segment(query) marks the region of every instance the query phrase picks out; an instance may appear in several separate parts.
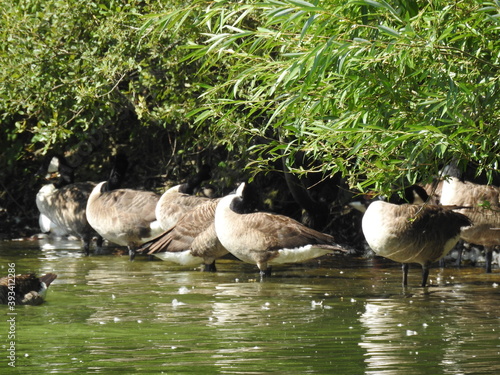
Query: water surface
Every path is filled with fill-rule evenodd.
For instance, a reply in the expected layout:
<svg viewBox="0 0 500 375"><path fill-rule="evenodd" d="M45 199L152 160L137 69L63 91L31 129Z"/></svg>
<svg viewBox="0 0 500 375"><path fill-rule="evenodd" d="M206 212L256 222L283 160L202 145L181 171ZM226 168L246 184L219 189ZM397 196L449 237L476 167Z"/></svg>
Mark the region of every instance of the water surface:
<svg viewBox="0 0 500 375"><path fill-rule="evenodd" d="M0 241L0 267L2 275L7 275L8 263L15 263L17 273L36 272L40 274L54 271L59 277L50 287L46 302L40 306L16 306L16 368L8 367L8 307L0 306L3 315L0 332L3 354L0 360L1 373L37 374L48 373L111 373L301 374L500 374L500 273L485 274L482 268L433 268L430 274L431 288L419 288L420 270L417 266L410 268L410 287L402 289L400 265L379 258L365 259L337 257L325 258L298 265L275 267L273 277L260 283L255 266L229 259L218 261L218 272L213 274L139 257L133 263L109 246L107 255L86 257L80 252L78 241Z"/></svg>

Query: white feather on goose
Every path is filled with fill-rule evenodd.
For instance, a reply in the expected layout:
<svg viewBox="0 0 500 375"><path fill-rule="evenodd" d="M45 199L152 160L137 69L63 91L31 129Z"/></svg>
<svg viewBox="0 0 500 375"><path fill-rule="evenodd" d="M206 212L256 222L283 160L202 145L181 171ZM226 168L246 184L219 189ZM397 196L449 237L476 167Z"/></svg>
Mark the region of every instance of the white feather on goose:
<svg viewBox="0 0 500 375"><path fill-rule="evenodd" d="M174 226L142 249L150 254L155 256L163 260L174 262L183 265L197 265L203 262L205 271L216 271L215 264L215 260L229 253L221 244L215 232L215 225L214 223L215 211L219 199L208 199L185 213Z"/></svg>

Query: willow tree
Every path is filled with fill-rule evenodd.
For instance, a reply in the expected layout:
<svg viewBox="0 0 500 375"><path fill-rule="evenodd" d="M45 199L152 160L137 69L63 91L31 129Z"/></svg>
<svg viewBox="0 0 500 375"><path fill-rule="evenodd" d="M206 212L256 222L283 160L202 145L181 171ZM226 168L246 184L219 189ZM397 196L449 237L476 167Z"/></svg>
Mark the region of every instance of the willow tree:
<svg viewBox="0 0 500 375"><path fill-rule="evenodd" d="M143 15L180 6L182 0L159 2L101 0L89 1L61 0L26 0L5 6L0 17L0 90L0 146L7 150L0 155L0 179L7 168L10 174L20 159L34 158L32 155L56 149L80 156L87 163L89 154L99 148L105 154L118 144L125 143L133 146L134 154L140 161L153 152L163 138L166 155L173 149L189 152L193 149L187 141L189 124L184 114L196 106L196 98L202 91L189 81L195 68L184 63L179 69L177 61L183 57L175 47L184 42L185 35L165 35L153 44L143 39L137 31L143 22ZM169 144L167 134L178 142ZM162 156L162 149L155 157Z"/></svg>
<svg viewBox="0 0 500 375"><path fill-rule="evenodd" d="M197 75L201 81L207 72L221 71L221 79L205 86L203 105L190 113L199 124L208 123L214 135L230 145L243 136L254 141L246 144L253 157L248 165L256 171L270 169L276 159L285 158L296 173L320 171L326 176L342 171L352 186L387 191L393 186L428 180L437 173L442 165L453 159L472 163L477 169L490 175L499 168L499 113L500 1L375 1L371 0L325 1L281 0L237 2L222 0L217 1L194 1L188 7L149 17L141 30L145 33L175 32L188 28L196 31L200 38L185 45L191 52L188 59L203 61ZM299 153L316 162L307 164L291 163Z"/></svg>

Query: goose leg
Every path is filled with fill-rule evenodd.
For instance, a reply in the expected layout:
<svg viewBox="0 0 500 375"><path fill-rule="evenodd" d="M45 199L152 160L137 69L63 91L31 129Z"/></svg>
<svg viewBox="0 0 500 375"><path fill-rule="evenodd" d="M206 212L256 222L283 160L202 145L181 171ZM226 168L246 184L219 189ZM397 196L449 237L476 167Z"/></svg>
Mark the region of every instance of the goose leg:
<svg viewBox="0 0 500 375"><path fill-rule="evenodd" d="M403 286L407 286L408 284L408 276L409 264L407 263L403 263L402 267L403 275Z"/></svg>
<svg viewBox="0 0 500 375"><path fill-rule="evenodd" d="M216 271L215 261L211 262L213 263L204 263L203 273L204 272L216 272L217 270Z"/></svg>
<svg viewBox="0 0 500 375"><path fill-rule="evenodd" d="M134 260L136 253L135 248L131 247L133 246L128 246L129 254L129 260L132 261Z"/></svg>
<svg viewBox="0 0 500 375"><path fill-rule="evenodd" d="M258 268L259 266L261 280L262 280L267 277L270 277L271 275L272 268L267 266L267 263L258 263Z"/></svg>
<svg viewBox="0 0 500 375"><path fill-rule="evenodd" d="M89 256L90 254L90 241L89 239L85 239L84 241L83 248L86 256Z"/></svg>
<svg viewBox="0 0 500 375"><path fill-rule="evenodd" d="M456 264L457 267L461 267L462 257L464 249L463 243L464 244L463 240L459 240L457 243L455 248L458 250L458 254Z"/></svg>
<svg viewBox="0 0 500 375"><path fill-rule="evenodd" d="M493 247L485 247L485 255L486 269L486 273L491 273L492 271L492 263Z"/></svg>
<svg viewBox="0 0 500 375"><path fill-rule="evenodd" d="M425 287L427 283L429 272L429 265L425 264L426 265L422 265L422 287Z"/></svg>
<svg viewBox="0 0 500 375"><path fill-rule="evenodd" d="M95 254L97 254L99 255L103 253L103 242L104 240L102 236L98 235L96 241L96 247Z"/></svg>

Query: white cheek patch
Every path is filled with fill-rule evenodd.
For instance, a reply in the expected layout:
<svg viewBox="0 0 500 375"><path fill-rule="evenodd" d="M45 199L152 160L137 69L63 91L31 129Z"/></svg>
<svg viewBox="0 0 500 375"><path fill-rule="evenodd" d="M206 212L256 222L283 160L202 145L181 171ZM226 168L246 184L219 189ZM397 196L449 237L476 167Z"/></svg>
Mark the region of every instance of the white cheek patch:
<svg viewBox="0 0 500 375"><path fill-rule="evenodd" d="M49 167L48 165L47 172L50 173L54 173L59 171L59 160L57 157L53 157L50 162Z"/></svg>

